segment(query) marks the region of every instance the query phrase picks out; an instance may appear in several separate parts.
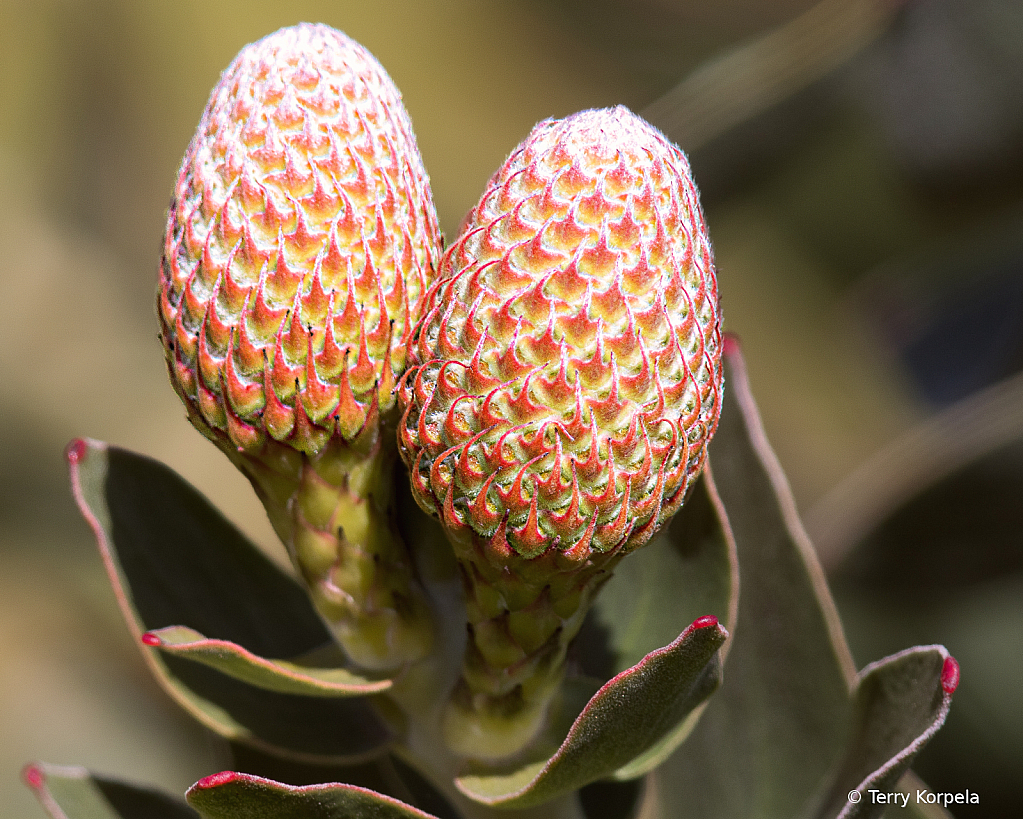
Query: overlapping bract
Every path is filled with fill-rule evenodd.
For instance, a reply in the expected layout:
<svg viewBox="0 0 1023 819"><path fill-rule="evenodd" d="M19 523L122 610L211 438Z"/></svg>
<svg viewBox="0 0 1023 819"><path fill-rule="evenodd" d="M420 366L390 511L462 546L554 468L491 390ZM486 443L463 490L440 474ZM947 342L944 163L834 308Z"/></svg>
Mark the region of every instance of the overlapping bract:
<svg viewBox="0 0 1023 819"><path fill-rule="evenodd" d="M710 243L687 160L662 134L623 107L541 122L494 175L455 243L447 249L410 348L410 370L398 384L403 414L398 440L418 503L441 519L462 565L470 637L459 683L445 714L446 741L457 754L494 759L517 753L536 737L565 672L566 652L599 588L622 556L645 543L678 508L701 468L720 413L722 388L720 312Z"/></svg>
<svg viewBox="0 0 1023 819"><path fill-rule="evenodd" d="M399 92L382 67L362 46L327 26L302 24L281 30L243 49L219 80L184 159L169 212L157 305L170 376L194 423L249 476L319 608L355 663L374 669L394 668L421 656L430 644L429 619L407 550L395 531L390 510L394 384L404 371L409 340L440 257L440 236L428 181Z"/></svg>
<svg viewBox="0 0 1023 819"><path fill-rule="evenodd" d="M440 516L453 536L484 538L493 553L533 558L551 549L580 564L591 554L638 547L678 508L702 463L719 414L722 383L717 286L705 223L685 157L663 135L623 107L541 122L495 174L456 242L446 251L411 352L416 363L400 387L405 414L399 435L418 502Z"/></svg>
<svg viewBox="0 0 1023 819"><path fill-rule="evenodd" d="M162 265L159 312L171 379L198 427L223 445L255 452L269 437L311 454L323 447L333 433L350 440L376 412L393 404L392 387L404 368L409 333L435 269L440 243L429 185L399 93L380 64L361 46L328 26L303 24L279 31L243 49L216 86L183 161L170 208Z"/></svg>

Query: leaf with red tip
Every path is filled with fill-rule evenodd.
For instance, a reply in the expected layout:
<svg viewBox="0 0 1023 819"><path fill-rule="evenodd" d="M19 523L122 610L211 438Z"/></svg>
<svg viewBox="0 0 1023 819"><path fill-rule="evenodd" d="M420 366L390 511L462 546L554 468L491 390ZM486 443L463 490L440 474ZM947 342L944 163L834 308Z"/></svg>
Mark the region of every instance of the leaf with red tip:
<svg viewBox="0 0 1023 819"><path fill-rule="evenodd" d="M714 615L730 632L735 626L739 587L734 541L709 469L697 481L679 512L650 543L620 562L611 581L604 586L577 640L578 660L585 672L603 680L640 662L644 656L677 638L680 626L704 615ZM695 725L702 707L679 722L674 731L615 773L615 779L627 779L642 775L657 766L683 741ZM729 651L727 643L722 651L722 662Z"/></svg>
<svg viewBox="0 0 1023 819"><path fill-rule="evenodd" d="M718 684L727 647L697 668L695 661L683 683L677 664L650 660L679 650L682 637L691 638L693 629L680 633L689 622L720 634L734 626L737 607L738 581L735 546L713 479L708 470L697 482L680 511L653 541L618 563L613 580L604 586L573 649L583 672L599 679L613 678L580 714L568 738L547 761L538 761L498 776L483 772L460 778L459 787L474 799L504 806L535 804L604 777L626 779L641 776L667 758L692 730L710 694ZM621 718L609 756L594 752L600 741L593 739L606 713L601 702L628 702L616 716ZM572 697L567 697L560 717L563 737L582 702L571 708ZM582 679L568 683L585 699L594 688L585 689ZM594 748L578 758L576 745L583 736ZM639 727L655 718L659 720L657 728L646 735ZM675 698L675 707L664 710L664 700L651 692ZM630 691L639 684L647 694Z"/></svg>
<svg viewBox="0 0 1023 819"><path fill-rule="evenodd" d="M243 773L224 772L204 778L191 787L186 794L189 803L206 819L248 819L252 817L272 817L276 819L433 819L430 815L395 799L364 788L338 783L333 783L295 787Z"/></svg>
<svg viewBox="0 0 1023 819"><path fill-rule="evenodd" d="M650 543L625 558L616 566L612 580L602 588L579 638L579 659L588 675L605 678L631 667L652 651L671 642L685 625L703 615L713 615L730 630L734 627L738 595L738 569L735 557L735 546L712 475L708 469L695 483L691 492L679 511Z"/></svg>
<svg viewBox="0 0 1023 819"><path fill-rule="evenodd" d="M724 401L718 429L710 445L709 460L735 538L742 581L736 633L730 649L726 682L710 703L691 736L654 775L649 797L657 801L665 817L688 819L710 815L777 817L799 816L843 754L851 713L850 692L855 672L834 608L812 549L801 528L785 479L764 435L735 342L725 343L726 363Z"/></svg>
<svg viewBox="0 0 1023 819"><path fill-rule="evenodd" d="M943 724L948 713L959 672L958 664L942 646L914 647L867 666L859 674L856 695L852 742L822 808L814 814L816 819L864 819L881 815L885 805L875 803L868 793L871 788L886 793L896 791L901 776L906 772L915 756ZM862 796L858 802L849 801L848 796L854 790Z"/></svg>
<svg viewBox="0 0 1023 819"><path fill-rule="evenodd" d="M456 778L457 788L473 800L494 806L519 808L540 804L611 775L651 748L668 735L719 686L721 678L718 651L729 635L714 616L699 618L669 645L650 653L636 665L616 675L593 696L573 722L564 741L550 757L505 772L476 771Z"/></svg>
<svg viewBox="0 0 1023 819"><path fill-rule="evenodd" d="M339 761L372 753L388 743L393 736L365 698L324 698L321 684L311 695L295 693L295 674L284 673L289 691L268 690L265 684L275 669L272 662L262 661L258 675L265 687L253 685L252 672L260 657L284 658L299 666L310 653L333 645L332 638L301 587L256 548L200 494L166 466L145 457L93 441L75 441L68 449L72 486L80 510L91 525L121 609L135 638L148 647L143 653L153 673L171 696L203 724L224 736L276 753L316 761ZM207 665L154 649L158 630L181 625L219 641L235 663L241 651L247 653L249 679L239 679ZM380 682L366 679L359 684L374 688Z"/></svg>
<svg viewBox="0 0 1023 819"><path fill-rule="evenodd" d="M764 435L736 340L725 337L726 387L719 428L709 448L713 472L734 536L743 579L736 633L728 658L728 676L687 741L648 778L644 809L664 819L700 819L706 816L833 819L845 805L848 791L877 779L893 786L905 762L943 720L942 649L912 649L856 674L823 573L800 522L789 488ZM943 676L950 686L954 675L950 667Z"/></svg>
<svg viewBox="0 0 1023 819"><path fill-rule="evenodd" d="M356 696L378 693L391 687L391 680L370 680L345 668L316 668L281 660L268 660L257 656L233 642L207 638L196 630L182 626L172 626L145 633L142 637L143 643L169 654L202 663L231 677L270 691L320 697Z"/></svg>
<svg viewBox="0 0 1023 819"><path fill-rule="evenodd" d="M23 770L23 780L35 793L44 808L52 819L198 819L198 814L183 801L158 791L92 775L84 768L58 766L35 762Z"/></svg>

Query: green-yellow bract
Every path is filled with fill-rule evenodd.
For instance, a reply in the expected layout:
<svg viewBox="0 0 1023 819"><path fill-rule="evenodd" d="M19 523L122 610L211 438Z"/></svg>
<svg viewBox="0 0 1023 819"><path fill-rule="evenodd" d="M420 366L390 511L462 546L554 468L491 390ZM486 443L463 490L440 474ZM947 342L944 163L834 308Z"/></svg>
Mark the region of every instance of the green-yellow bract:
<svg viewBox="0 0 1023 819"><path fill-rule="evenodd" d="M440 236L428 181L399 92L382 67L361 45L327 26L302 24L276 32L242 50L216 86L184 159L169 212L158 300L168 370L193 424L218 445L250 478L319 606L354 662L373 669L394 668L424 655L431 630L406 549L391 524L389 511L395 381L404 371L409 338L440 256Z"/></svg>
<svg viewBox="0 0 1023 819"><path fill-rule="evenodd" d="M623 107L585 112L539 124L494 175L458 238L446 251L410 348L411 368L399 385L404 414L398 437L418 503L440 518L462 564L472 636L448 721L449 743L463 754L486 757L506 755L531 740L563 675L567 645L580 628L590 601L620 557L644 544L679 507L702 466L720 413L722 384L720 311L710 241L687 160L660 132Z"/></svg>

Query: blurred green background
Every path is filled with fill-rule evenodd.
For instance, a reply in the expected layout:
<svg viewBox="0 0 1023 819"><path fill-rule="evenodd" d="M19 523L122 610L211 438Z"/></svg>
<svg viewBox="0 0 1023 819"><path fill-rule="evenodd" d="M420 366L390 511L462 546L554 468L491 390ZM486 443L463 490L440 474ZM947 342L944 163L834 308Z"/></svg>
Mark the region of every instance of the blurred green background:
<svg viewBox="0 0 1023 819"><path fill-rule="evenodd" d="M222 748L186 719L151 682L116 610L87 528L72 507L61 450L75 436L92 436L160 458L189 478L271 553L281 556L261 509L241 476L190 427L166 379L152 306L164 213L179 162L214 82L242 45L301 19L332 24L369 47L401 87L431 179L443 229L449 237L504 157L539 119L619 102L648 115L690 154L714 239L726 325L741 335L765 422L833 581L859 665L915 643L944 642L961 662L963 678L948 725L916 767L934 789L978 792L982 802L959 816L1008 816L1018 811L1023 752L1023 391L1017 374L1023 361L1023 4L1012 0L509 0L274 2L105 0L0 0L0 658L0 803L9 817L42 817L18 771L30 759L77 765L178 791L221 766Z"/></svg>

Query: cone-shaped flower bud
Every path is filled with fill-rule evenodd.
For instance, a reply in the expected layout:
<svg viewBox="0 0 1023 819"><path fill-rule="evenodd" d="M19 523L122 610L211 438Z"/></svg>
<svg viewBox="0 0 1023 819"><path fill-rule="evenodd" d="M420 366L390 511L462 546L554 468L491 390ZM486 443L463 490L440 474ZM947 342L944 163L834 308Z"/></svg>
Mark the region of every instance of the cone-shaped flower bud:
<svg viewBox="0 0 1023 819"><path fill-rule="evenodd" d="M395 534L388 515L391 457L380 431L396 413L393 387L405 368L409 338L440 255L440 239L428 181L399 92L378 62L361 46L328 26L304 24L281 30L243 49L221 77L185 156L169 210L157 304L170 377L194 424L249 475L320 607L354 660L368 667L392 667L421 654L429 641L429 626L419 602L407 551Z"/></svg>
<svg viewBox="0 0 1023 819"><path fill-rule="evenodd" d="M417 501L442 520L463 566L471 634L461 682L447 714L447 741L458 752L481 758L513 754L539 731L548 700L562 678L568 641L577 633L589 602L620 556L644 544L681 503L705 461L707 444L717 425L722 391L720 312L710 242L686 158L661 133L623 107L585 112L539 124L492 178L456 242L447 249L412 342L410 370L399 384L404 415L398 435Z"/></svg>

